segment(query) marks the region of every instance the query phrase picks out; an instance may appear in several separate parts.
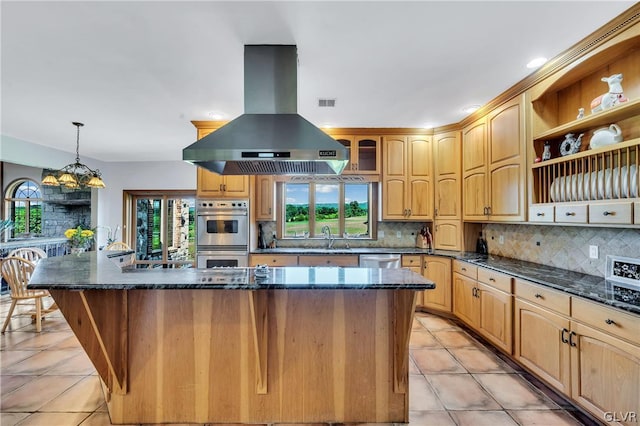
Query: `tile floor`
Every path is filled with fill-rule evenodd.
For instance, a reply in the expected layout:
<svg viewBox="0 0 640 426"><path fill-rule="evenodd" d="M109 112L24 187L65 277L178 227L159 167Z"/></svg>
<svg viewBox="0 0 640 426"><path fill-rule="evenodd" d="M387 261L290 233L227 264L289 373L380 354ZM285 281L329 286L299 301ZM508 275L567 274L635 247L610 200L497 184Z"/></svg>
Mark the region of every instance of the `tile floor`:
<svg viewBox="0 0 640 426"><path fill-rule="evenodd" d="M505 357L486 347L457 322L424 313L418 313L414 322L410 345L410 425L463 426L539 425L544 426L598 424L539 383L537 387L527 380L528 375ZM0 421L1 426L22 425L36 425L59 426L76 425L89 426L110 424L98 376L61 314L57 312L43 321L43 333L35 333L35 327L28 316L15 318L6 333L1 336L0 367L1 378ZM5 294L0 299L0 320L4 321L11 300Z"/></svg>

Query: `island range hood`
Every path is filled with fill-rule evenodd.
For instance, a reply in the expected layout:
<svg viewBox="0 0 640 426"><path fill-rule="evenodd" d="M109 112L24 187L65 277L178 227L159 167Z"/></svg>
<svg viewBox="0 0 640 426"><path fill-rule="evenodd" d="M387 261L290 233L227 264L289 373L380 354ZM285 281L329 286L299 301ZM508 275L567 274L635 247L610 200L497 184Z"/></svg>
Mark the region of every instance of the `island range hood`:
<svg viewBox="0 0 640 426"><path fill-rule="evenodd" d="M222 175L291 175L340 174L349 160L348 150L343 146L297 113L297 50L295 45L246 45L244 53L244 95L245 113L217 130L183 149L183 160Z"/></svg>

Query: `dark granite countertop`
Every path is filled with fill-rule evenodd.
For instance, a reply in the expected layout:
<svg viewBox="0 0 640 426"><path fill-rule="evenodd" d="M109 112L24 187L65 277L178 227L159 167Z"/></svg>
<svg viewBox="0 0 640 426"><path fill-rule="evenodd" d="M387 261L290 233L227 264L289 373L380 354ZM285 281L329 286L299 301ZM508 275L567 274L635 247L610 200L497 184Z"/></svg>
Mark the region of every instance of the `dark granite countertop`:
<svg viewBox="0 0 640 426"><path fill-rule="evenodd" d="M78 255L71 255L48 258L39 261L28 288L37 289L87 290L92 289L228 289L247 290L270 289L398 289L425 290L435 288L435 283L406 269L349 268L333 267L292 267L270 268L266 277L256 277L253 268L186 269L150 269L120 268L102 252L89 252Z"/></svg>
<svg viewBox="0 0 640 426"><path fill-rule="evenodd" d="M602 277L585 274L544 265L515 259L490 256L474 256L459 259L535 283L543 285L574 295L619 308L632 313L640 314L640 292L636 293L634 298L633 293L627 290L618 288L619 284L606 280Z"/></svg>
<svg viewBox="0 0 640 426"><path fill-rule="evenodd" d="M286 248L264 249L258 249L251 251L251 254L271 254L275 255L282 254L309 255L340 255L381 254L425 254L442 255L452 257L458 257L461 253L457 251L431 250L407 247L375 247L371 248L363 247L358 247L346 248L341 248Z"/></svg>

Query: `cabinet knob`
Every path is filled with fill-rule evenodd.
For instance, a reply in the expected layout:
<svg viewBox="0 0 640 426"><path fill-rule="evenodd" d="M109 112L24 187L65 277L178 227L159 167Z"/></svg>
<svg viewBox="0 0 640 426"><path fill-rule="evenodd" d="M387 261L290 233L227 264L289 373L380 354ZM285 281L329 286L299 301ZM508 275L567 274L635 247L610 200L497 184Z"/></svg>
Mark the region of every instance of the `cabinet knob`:
<svg viewBox="0 0 640 426"><path fill-rule="evenodd" d="M574 216L577 214L574 212L566 212L565 215L568 216Z"/></svg>
<svg viewBox="0 0 640 426"><path fill-rule="evenodd" d="M610 319L606 319L605 322L606 324L611 325L615 325L616 323L615 321Z"/></svg>
<svg viewBox="0 0 640 426"><path fill-rule="evenodd" d="M535 215L539 217L546 215L542 212L539 212Z"/></svg>
<svg viewBox="0 0 640 426"><path fill-rule="evenodd" d="M411 216L411 209L408 209L408 216Z"/></svg>
<svg viewBox="0 0 640 426"><path fill-rule="evenodd" d="M604 216L615 215L615 211L604 211L603 214Z"/></svg>

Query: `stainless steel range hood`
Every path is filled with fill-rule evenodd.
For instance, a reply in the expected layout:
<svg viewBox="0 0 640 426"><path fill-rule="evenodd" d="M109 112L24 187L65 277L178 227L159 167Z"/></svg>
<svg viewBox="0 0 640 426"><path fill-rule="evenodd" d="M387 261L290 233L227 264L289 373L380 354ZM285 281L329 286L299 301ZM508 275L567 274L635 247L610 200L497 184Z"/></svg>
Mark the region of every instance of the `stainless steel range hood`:
<svg viewBox="0 0 640 426"><path fill-rule="evenodd" d="M297 113L297 46L287 45L246 45L244 55L244 91L245 113L214 132L183 149L183 160L222 175L283 175L340 174L349 160L348 150Z"/></svg>

